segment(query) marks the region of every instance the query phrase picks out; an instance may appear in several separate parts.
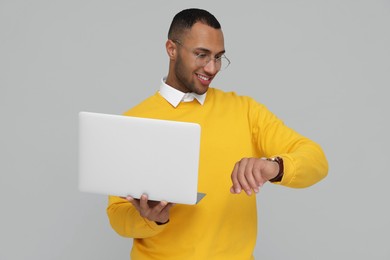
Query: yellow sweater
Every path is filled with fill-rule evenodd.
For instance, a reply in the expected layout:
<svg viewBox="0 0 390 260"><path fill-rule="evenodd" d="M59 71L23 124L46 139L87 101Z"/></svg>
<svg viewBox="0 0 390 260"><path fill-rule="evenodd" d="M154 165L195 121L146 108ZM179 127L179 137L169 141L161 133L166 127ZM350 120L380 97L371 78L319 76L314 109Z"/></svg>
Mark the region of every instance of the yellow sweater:
<svg viewBox="0 0 390 260"><path fill-rule="evenodd" d="M203 106L196 101L181 103L174 109L158 92L124 114L124 115L190 122L201 124L201 143L198 191L208 194L196 205L175 205L170 212L170 220L168 224L160 225L141 217L132 205L119 197L110 196L107 212L112 227L120 235L134 238L131 259L138 260L152 259L173 260L230 260L252 260L257 234L257 218L256 195L248 196L243 192L237 196L230 193L231 181L230 177L234 164L244 157L264 157L281 156L284 162L284 177L279 184L296 188L307 187L319 181L327 175L328 166L327 161L319 145L292 130L262 105L250 98L210 88Z"/></svg>

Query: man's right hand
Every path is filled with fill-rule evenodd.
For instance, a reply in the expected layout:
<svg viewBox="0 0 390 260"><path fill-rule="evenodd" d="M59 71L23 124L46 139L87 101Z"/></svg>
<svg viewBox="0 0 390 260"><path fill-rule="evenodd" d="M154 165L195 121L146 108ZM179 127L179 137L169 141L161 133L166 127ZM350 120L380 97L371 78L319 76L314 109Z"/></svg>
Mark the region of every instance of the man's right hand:
<svg viewBox="0 0 390 260"><path fill-rule="evenodd" d="M143 194L140 199L135 199L128 195L125 199L132 203L134 207L138 210L141 216L151 221L153 221L157 223L158 224L164 224L168 222L169 220L169 212L170 208L174 205L173 203L169 203L165 201L148 201L148 198L146 194Z"/></svg>

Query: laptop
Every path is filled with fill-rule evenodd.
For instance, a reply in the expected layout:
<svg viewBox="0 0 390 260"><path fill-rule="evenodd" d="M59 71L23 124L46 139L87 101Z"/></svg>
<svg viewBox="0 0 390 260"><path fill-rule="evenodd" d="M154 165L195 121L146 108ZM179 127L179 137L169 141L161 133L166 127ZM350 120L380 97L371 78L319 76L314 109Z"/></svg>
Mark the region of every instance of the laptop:
<svg viewBox="0 0 390 260"><path fill-rule="evenodd" d="M163 200L174 203L194 205L206 195L198 192L198 176L201 128L199 124L193 123L144 118L90 112L79 112L79 190L85 192L126 197L128 194L134 198L140 198L142 194L147 194L150 200L159 201Z"/></svg>

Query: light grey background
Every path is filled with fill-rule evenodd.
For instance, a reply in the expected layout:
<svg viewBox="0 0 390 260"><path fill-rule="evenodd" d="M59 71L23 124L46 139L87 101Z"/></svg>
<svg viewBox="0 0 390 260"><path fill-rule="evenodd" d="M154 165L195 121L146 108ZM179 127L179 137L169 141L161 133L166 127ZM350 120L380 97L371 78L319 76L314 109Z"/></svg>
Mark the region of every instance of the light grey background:
<svg viewBox="0 0 390 260"><path fill-rule="evenodd" d="M267 184L258 196L259 232L255 253L256 259L295 259L299 260L326 259L390 259L389 233L390 229L389 192L389 125L390 17L390 1L372 0L230 1L122 1L82 0L54 1L0 0L0 206L0 259L128 259L132 240L117 236L109 226L105 211L107 200L105 196L80 193L77 189L77 114L80 110L120 114L157 90L161 77L166 74L168 61L164 47L168 27L174 14L187 7L202 7L214 13L221 22L225 36L225 47L233 65L213 82L213 86L253 97L266 105L290 126L321 144L327 154L330 166L329 176L322 182L310 188L298 190Z"/></svg>

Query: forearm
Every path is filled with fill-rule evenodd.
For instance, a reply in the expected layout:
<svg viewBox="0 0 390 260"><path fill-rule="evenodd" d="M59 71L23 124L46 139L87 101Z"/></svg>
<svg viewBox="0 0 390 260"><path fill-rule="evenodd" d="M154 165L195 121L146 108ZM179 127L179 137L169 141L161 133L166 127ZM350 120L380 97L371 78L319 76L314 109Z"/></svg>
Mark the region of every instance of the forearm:
<svg viewBox="0 0 390 260"><path fill-rule="evenodd" d="M158 225L154 222L141 217L139 213L133 205L126 200L118 197L113 196L109 196L109 204L107 208L107 214L111 225L114 230L120 235L125 237L140 238L150 237L158 234L164 229L164 225Z"/></svg>
<svg viewBox="0 0 390 260"><path fill-rule="evenodd" d="M315 142L301 135L292 129L288 127L279 119L267 109L263 106L258 106L254 105L251 116L253 118L252 127L255 139L262 155L266 157L274 157L278 156L283 158L284 173L282 180L276 183L286 186L296 188L302 188L310 186L318 182L326 176L328 171L328 163L322 148Z"/></svg>
<svg viewBox="0 0 390 260"><path fill-rule="evenodd" d="M302 144L295 150L291 152L279 155L283 158L284 172L281 182L277 183L286 186L294 188L304 188L313 185L321 180L327 176L328 170L328 163L324 153L319 145L309 140Z"/></svg>

